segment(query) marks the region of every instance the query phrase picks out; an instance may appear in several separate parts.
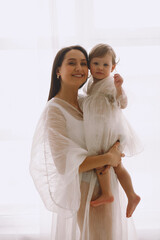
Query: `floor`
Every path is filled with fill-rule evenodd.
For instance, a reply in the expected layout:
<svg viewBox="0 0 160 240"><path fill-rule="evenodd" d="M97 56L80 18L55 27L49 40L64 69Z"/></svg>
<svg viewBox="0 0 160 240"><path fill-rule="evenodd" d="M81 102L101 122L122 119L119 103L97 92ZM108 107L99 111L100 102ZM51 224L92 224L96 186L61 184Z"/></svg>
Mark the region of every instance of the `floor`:
<svg viewBox="0 0 160 240"><path fill-rule="evenodd" d="M37 235L32 234L30 235L19 235L7 234L9 235L5 234L0 234L0 240L49 240L49 236L41 236L41 237ZM138 240L160 240L160 230L151 230L153 231L145 230L139 230L138 233Z"/></svg>

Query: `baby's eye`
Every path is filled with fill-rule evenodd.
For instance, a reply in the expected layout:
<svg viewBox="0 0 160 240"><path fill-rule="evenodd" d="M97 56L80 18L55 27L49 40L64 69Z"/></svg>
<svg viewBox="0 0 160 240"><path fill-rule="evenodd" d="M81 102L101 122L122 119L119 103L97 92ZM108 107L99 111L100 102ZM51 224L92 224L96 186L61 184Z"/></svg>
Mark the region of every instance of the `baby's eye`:
<svg viewBox="0 0 160 240"><path fill-rule="evenodd" d="M98 62L95 62L92 64L97 65L98 65Z"/></svg>
<svg viewBox="0 0 160 240"><path fill-rule="evenodd" d="M107 65L109 64L104 64L105 67L109 66Z"/></svg>

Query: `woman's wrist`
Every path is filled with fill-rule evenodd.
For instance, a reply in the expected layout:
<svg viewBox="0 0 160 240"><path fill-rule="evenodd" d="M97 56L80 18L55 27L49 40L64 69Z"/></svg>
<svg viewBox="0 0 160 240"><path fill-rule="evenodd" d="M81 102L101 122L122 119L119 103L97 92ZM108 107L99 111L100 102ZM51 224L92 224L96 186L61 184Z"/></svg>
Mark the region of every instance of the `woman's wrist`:
<svg viewBox="0 0 160 240"><path fill-rule="evenodd" d="M110 152L106 152L108 153L103 154L105 159L105 165L103 166L107 165L111 165L112 161L111 160L112 157Z"/></svg>

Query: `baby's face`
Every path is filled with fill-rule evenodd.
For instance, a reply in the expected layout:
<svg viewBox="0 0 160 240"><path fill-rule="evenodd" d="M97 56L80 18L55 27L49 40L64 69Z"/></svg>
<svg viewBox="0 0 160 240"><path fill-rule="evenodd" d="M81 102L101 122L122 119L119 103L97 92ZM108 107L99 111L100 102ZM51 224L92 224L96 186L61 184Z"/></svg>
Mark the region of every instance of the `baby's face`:
<svg viewBox="0 0 160 240"><path fill-rule="evenodd" d="M103 57L98 57L92 58L92 59L90 63L90 70L92 75L95 81L96 80L101 80L111 75L109 74L114 70L115 66L115 65L112 64L112 56L109 54L107 54Z"/></svg>

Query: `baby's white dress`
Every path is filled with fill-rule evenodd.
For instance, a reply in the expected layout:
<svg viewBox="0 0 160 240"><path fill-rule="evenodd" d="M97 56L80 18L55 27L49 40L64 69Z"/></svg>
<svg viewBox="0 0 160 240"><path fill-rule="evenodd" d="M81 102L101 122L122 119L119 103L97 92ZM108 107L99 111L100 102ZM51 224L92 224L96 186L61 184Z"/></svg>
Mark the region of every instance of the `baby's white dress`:
<svg viewBox="0 0 160 240"><path fill-rule="evenodd" d="M88 82L84 85L83 90L84 95L80 99L81 107L83 111L84 127L85 137L87 149L91 155L99 154L103 152L107 152L112 145L118 140L120 141L120 145L121 151L125 152L125 156L132 156L142 151L142 145L138 137L135 132L132 128L127 120L124 115L121 108L125 108L127 105L127 98L123 90L121 95L116 99L116 90L113 77L110 76L106 78L95 83L91 77Z"/></svg>
<svg viewBox="0 0 160 240"><path fill-rule="evenodd" d="M79 174L79 167L84 160L89 154L85 144L83 118L82 113L68 103L58 98L53 98L47 103L38 123L33 140L31 155L30 172L36 187L47 209L53 213L53 218L51 234L51 240L137 240L132 218L128 219L125 217L126 207L123 192L120 187L113 169L111 171L111 185L115 200L112 204L103 205L96 208L89 207L91 199L100 195L100 189L95 172L91 171Z"/></svg>

